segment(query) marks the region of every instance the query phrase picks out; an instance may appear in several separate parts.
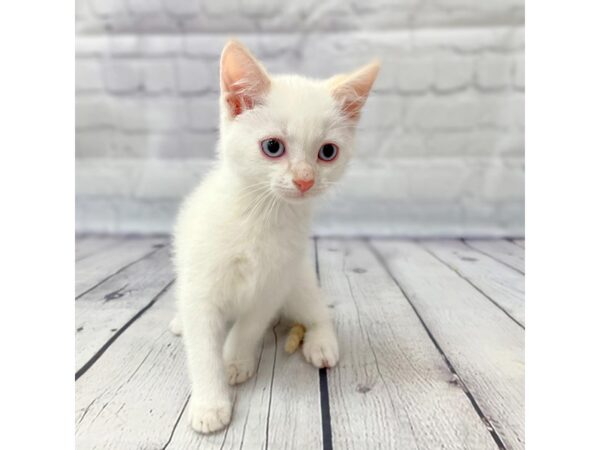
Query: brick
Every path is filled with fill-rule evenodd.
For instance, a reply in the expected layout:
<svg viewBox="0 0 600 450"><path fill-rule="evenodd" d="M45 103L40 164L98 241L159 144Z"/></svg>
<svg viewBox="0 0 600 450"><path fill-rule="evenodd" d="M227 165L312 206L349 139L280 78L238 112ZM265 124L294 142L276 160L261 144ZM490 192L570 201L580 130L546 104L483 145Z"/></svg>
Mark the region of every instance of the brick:
<svg viewBox="0 0 600 450"><path fill-rule="evenodd" d="M114 113L111 102L108 98L99 96L78 96L76 99L76 130L103 127L111 127L114 123Z"/></svg>
<svg viewBox="0 0 600 450"><path fill-rule="evenodd" d="M165 8L168 12L174 15L181 16L192 16L198 14L200 11L200 0L168 0L170 1L164 2Z"/></svg>
<svg viewBox="0 0 600 450"><path fill-rule="evenodd" d="M86 23L94 19L90 17L92 13L90 9L88 1L79 0L75 2L75 10L76 22Z"/></svg>
<svg viewBox="0 0 600 450"><path fill-rule="evenodd" d="M189 123L190 129L197 131L213 131L218 129L219 119L219 102L217 97L210 96L208 97L189 99L188 104Z"/></svg>
<svg viewBox="0 0 600 450"><path fill-rule="evenodd" d="M478 105L479 109L479 124L483 126L502 128L523 128L524 112L524 98L522 94L516 95L508 96L496 96L492 98L481 98Z"/></svg>
<svg viewBox="0 0 600 450"><path fill-rule="evenodd" d="M411 169L406 171L405 175L408 183L408 194L412 201L432 201L444 203L457 200L462 197L472 181L472 177L474 173L461 159L454 160L429 161L425 164L417 164Z"/></svg>
<svg viewBox="0 0 600 450"><path fill-rule="evenodd" d="M84 130L79 129L76 133L75 141L76 155L76 159L89 158L104 158L112 156L111 147L114 131L110 129Z"/></svg>
<svg viewBox="0 0 600 450"><path fill-rule="evenodd" d="M283 3L278 0L240 0L240 8L243 15L250 17L267 17L276 15L281 9Z"/></svg>
<svg viewBox="0 0 600 450"><path fill-rule="evenodd" d="M511 71L512 71L513 61L511 57L494 55L486 55L476 59L476 84L483 89L500 89L508 87L511 83L512 76Z"/></svg>
<svg viewBox="0 0 600 450"><path fill-rule="evenodd" d="M135 92L139 89L141 82L141 71L137 61L126 59L113 59L105 62L103 66L104 78L107 91L120 94Z"/></svg>
<svg viewBox="0 0 600 450"><path fill-rule="evenodd" d="M189 55L196 57L198 56L204 58L219 59L223 47L230 37L225 35L206 35L194 34L192 35L184 35L183 40L184 52ZM249 45L246 38L244 40L244 44Z"/></svg>
<svg viewBox="0 0 600 450"><path fill-rule="evenodd" d="M140 54L140 36L136 35L130 35L117 34L109 36L108 42L108 51L112 56L121 57L133 57Z"/></svg>
<svg viewBox="0 0 600 450"><path fill-rule="evenodd" d="M352 0L351 3L356 10L362 12L371 12L378 13L383 16L390 11L388 9L402 9L413 8L419 5L421 0L372 0L368 2L360 0Z"/></svg>
<svg viewBox="0 0 600 450"><path fill-rule="evenodd" d="M161 0L126 0L127 6L129 11L133 14L137 16L152 15L163 14L164 10L160 1Z"/></svg>
<svg viewBox="0 0 600 450"><path fill-rule="evenodd" d="M394 91L396 88L396 73L395 68L398 61L385 60L381 66L379 74L373 87L373 93Z"/></svg>
<svg viewBox="0 0 600 450"><path fill-rule="evenodd" d="M174 64L170 59L147 59L143 64L142 85L147 92L152 94L170 92L176 92L177 88Z"/></svg>
<svg viewBox="0 0 600 450"><path fill-rule="evenodd" d="M100 91L104 89L104 83L102 73L102 66L98 60L94 59L78 59L76 62L76 88L77 92L94 91Z"/></svg>
<svg viewBox="0 0 600 450"><path fill-rule="evenodd" d="M205 10L208 15L221 16L235 14L238 12L239 4L237 0L221 0L217 1L205 2L203 6Z"/></svg>
<svg viewBox="0 0 600 450"><path fill-rule="evenodd" d="M93 12L98 15L103 17L108 16L113 16L126 13L125 7L124 0L87 0L90 2L90 6Z"/></svg>
<svg viewBox="0 0 600 450"><path fill-rule="evenodd" d="M480 108L476 100L461 98L445 97L443 98L437 98L417 99L411 102L407 102L404 122L406 127L410 129L439 130L455 130L468 129L476 126L479 122Z"/></svg>
<svg viewBox="0 0 600 450"><path fill-rule="evenodd" d="M437 91L446 92L458 90L465 88L473 82L474 76L474 69L472 59L467 57L441 57L435 58L434 65L434 85Z"/></svg>
<svg viewBox="0 0 600 450"><path fill-rule="evenodd" d="M481 189L478 190L479 197L486 200L500 201L515 200L522 200L524 196L525 173L523 169L518 167L510 167L501 163L488 165L485 170L479 172L478 183Z"/></svg>
<svg viewBox="0 0 600 450"><path fill-rule="evenodd" d="M425 91L430 87L433 81L433 64L431 59L427 58L401 62L395 66L394 70L396 74L395 85L400 92L407 93L417 93Z"/></svg>
<svg viewBox="0 0 600 450"><path fill-rule="evenodd" d="M141 37L140 46L140 53L145 56L149 56L153 57L158 56L173 56L183 54L183 37L178 35L172 35L145 35Z"/></svg>
<svg viewBox="0 0 600 450"><path fill-rule="evenodd" d="M97 57L105 55L108 51L109 45L109 40L107 36L103 35L78 35L75 41L75 52L77 57Z"/></svg>
<svg viewBox="0 0 600 450"><path fill-rule="evenodd" d="M411 155L423 156L425 145L426 134L422 133L408 133L400 127L386 129L362 129L357 133L356 142L356 153L355 158L362 158L382 160L399 160Z"/></svg>
<svg viewBox="0 0 600 450"><path fill-rule="evenodd" d="M524 147L524 134L517 132L508 133L504 131L481 129L475 129L462 132L446 132L424 133L420 135L423 137L423 143L418 154L425 154L428 156L444 156L448 157L461 156L471 156L485 158L521 155Z"/></svg>
<svg viewBox="0 0 600 450"><path fill-rule="evenodd" d="M203 133L188 132L182 134L182 147L178 151L182 158L202 158L211 159L216 157L216 146L218 138L218 134L215 130L210 132L201 132Z"/></svg>
<svg viewBox="0 0 600 450"><path fill-rule="evenodd" d="M211 75L207 63L202 60L183 59L182 58L177 60L176 69L178 85L180 92L188 94L200 93L209 90Z"/></svg>
<svg viewBox="0 0 600 450"><path fill-rule="evenodd" d="M524 36L522 24L517 24L513 26L485 27L459 27L451 29L437 27L418 30L412 33L412 42L414 51L421 52L433 48L448 50L458 54L473 55L487 51L507 53L513 51L522 50L524 46Z"/></svg>
<svg viewBox="0 0 600 450"><path fill-rule="evenodd" d="M175 98L121 98L116 107L118 120L117 122L119 129L126 131L137 132L145 132L149 131L160 132L173 132L183 130L187 124L187 120L185 108L183 100Z"/></svg>
<svg viewBox="0 0 600 450"><path fill-rule="evenodd" d="M402 97L398 95L390 95L388 96L371 96L367 101L363 109L360 123L360 127L366 129L382 129L398 127L401 122L402 108Z"/></svg>
<svg viewBox="0 0 600 450"><path fill-rule="evenodd" d="M114 144L122 158L141 158L145 159L166 158L173 158L179 156L182 145L182 140L181 133L167 133L148 132L144 133L120 133L115 140Z"/></svg>
<svg viewBox="0 0 600 450"><path fill-rule="evenodd" d="M521 90L525 89L525 60L524 56L520 56L516 58L515 57L513 73L514 78L513 81L513 85L517 88Z"/></svg>

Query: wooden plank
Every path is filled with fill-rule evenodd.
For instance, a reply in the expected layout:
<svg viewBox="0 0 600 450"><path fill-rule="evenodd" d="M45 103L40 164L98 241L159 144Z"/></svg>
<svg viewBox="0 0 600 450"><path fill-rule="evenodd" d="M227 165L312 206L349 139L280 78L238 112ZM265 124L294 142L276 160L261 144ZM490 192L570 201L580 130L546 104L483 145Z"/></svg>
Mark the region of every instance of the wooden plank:
<svg viewBox="0 0 600 450"><path fill-rule="evenodd" d="M173 288L164 295L122 335L114 343L109 349L76 383L76 449L105 449L162 448L167 444L169 437L179 418L189 394L189 385L187 381L184 352L179 339L170 333L167 326L174 311Z"/></svg>
<svg viewBox="0 0 600 450"><path fill-rule="evenodd" d="M125 332L76 384L76 396L77 448L95 448L110 449L133 448L210 449L264 448L267 441L270 448L300 449L321 447L317 370L305 363L299 353L289 356L282 350L286 331L281 326L277 330L277 344L272 330L266 334L257 375L247 382L234 388L236 400L232 422L224 432L201 436L192 430L188 422L187 400L189 395L189 386L182 343L165 330L173 312L172 289L167 294L162 298Z"/></svg>
<svg viewBox="0 0 600 450"><path fill-rule="evenodd" d="M246 382L234 388L235 394L235 400L232 421L225 431L208 435L203 435L195 432L191 427L188 420L189 408L188 404L166 448L172 450L177 450L215 448L223 449L256 448L265 448L266 427L271 395L270 389L276 352L273 332L268 332L265 337L256 376ZM186 377L185 384L190 385Z"/></svg>
<svg viewBox="0 0 600 450"><path fill-rule="evenodd" d="M112 236L103 236L85 235L83 236L76 236L75 245L76 250L75 257L76 261L80 261L85 258L87 258L108 247L114 246L125 239L124 237Z"/></svg>
<svg viewBox="0 0 600 450"><path fill-rule="evenodd" d="M470 239L465 241L467 245L479 251L484 254L493 258L499 261L523 274L525 273L524 249L506 240L492 240Z"/></svg>
<svg viewBox="0 0 600 450"><path fill-rule="evenodd" d="M496 444L467 397L428 335L412 308L393 280L377 260L365 243L360 241L319 239L318 251L321 282L332 303L340 345L341 359L338 367L329 372L329 383L333 444L334 448L354 449L375 448L428 449L433 448L478 449L497 449Z"/></svg>
<svg viewBox="0 0 600 450"><path fill-rule="evenodd" d="M88 258L80 260L76 265L76 287L75 291L77 298L83 294L129 264L147 255L166 244L166 238L153 238L134 238L118 240L116 245L107 247Z"/></svg>
<svg viewBox="0 0 600 450"><path fill-rule="evenodd" d="M117 333L159 294L173 279L172 267L169 257L169 249L165 247L160 249L148 257L137 262L78 299L75 303L76 341L76 370L80 371L109 340Z"/></svg>
<svg viewBox="0 0 600 450"><path fill-rule="evenodd" d="M300 350L291 355L284 352L284 345L287 332L286 327L278 327L278 332L276 360L271 388L271 403L268 421L268 448L301 450L308 449L318 449L323 447L318 369L306 362ZM250 449L257 448L251 444L245 447Z"/></svg>
<svg viewBox="0 0 600 450"><path fill-rule="evenodd" d="M288 356L283 349L287 329L280 326L266 334L257 375L243 384L235 387L235 405L231 424L224 432L208 435L200 435L192 430L187 419L189 404L184 413L182 419L178 424L167 448L175 450L214 448L227 449L255 449L259 448L292 449L322 448L322 442L319 401L318 371L305 362L300 352Z"/></svg>
<svg viewBox="0 0 600 450"><path fill-rule="evenodd" d="M420 242L424 247L480 290L519 324L524 327L525 321L524 276L493 259L475 250L458 240L432 240Z"/></svg>
<svg viewBox="0 0 600 450"><path fill-rule="evenodd" d="M373 241L374 247L382 256L391 272L410 300L440 348L501 440L508 449L524 449L524 330L463 279L416 243L397 241Z"/></svg>

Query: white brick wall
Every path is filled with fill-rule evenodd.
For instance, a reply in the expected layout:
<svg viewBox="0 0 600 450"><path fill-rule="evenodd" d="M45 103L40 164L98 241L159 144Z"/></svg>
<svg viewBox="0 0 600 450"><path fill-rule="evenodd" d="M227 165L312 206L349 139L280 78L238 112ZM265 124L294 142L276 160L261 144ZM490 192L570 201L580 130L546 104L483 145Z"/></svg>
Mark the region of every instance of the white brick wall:
<svg viewBox="0 0 600 450"><path fill-rule="evenodd" d="M313 76L326 76L358 66L377 56L383 60L382 72L366 108L359 133L357 158L343 190L320 214L315 231L333 234L484 235L519 235L523 234L524 172L524 53L523 0L408 0L346 1L342 0L287 2L272 0L76 0L76 86L77 228L82 231L168 232L179 201L212 162L217 131L218 60L221 48L231 34L243 40L274 73L296 71Z"/></svg>

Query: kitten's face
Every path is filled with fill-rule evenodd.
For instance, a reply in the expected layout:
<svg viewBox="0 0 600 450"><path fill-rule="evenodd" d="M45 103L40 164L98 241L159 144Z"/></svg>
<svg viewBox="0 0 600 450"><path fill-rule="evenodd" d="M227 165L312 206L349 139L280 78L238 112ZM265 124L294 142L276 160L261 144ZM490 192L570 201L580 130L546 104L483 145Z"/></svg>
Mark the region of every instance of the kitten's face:
<svg viewBox="0 0 600 450"><path fill-rule="evenodd" d="M268 76L260 64L239 43L233 42L227 45L223 53L221 66L222 102L221 138L226 162L249 184L249 189L266 190L281 198L291 202L301 202L323 193L340 179L352 155L354 139L354 132L359 113L377 72L378 66L372 65L352 75L338 77L328 80L311 80L298 76Z"/></svg>

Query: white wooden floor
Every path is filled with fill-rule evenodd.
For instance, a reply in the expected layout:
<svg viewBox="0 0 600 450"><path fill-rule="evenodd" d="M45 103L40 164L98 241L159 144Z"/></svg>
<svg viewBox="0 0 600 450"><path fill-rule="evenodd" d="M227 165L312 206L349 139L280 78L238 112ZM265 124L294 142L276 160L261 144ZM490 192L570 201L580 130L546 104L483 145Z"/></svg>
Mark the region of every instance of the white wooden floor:
<svg viewBox="0 0 600 450"><path fill-rule="evenodd" d="M286 330L277 328L265 335L257 376L235 389L234 419L226 431L208 436L197 435L188 427L186 410L190 392L182 343L166 328L174 311L173 278L167 237L124 238L87 236L76 239L76 448L80 449L327 449L524 449L524 240L364 240L319 238L315 240L315 266L330 303L339 335L341 360L335 369L318 371L306 364L299 353L289 356L281 349Z"/></svg>

